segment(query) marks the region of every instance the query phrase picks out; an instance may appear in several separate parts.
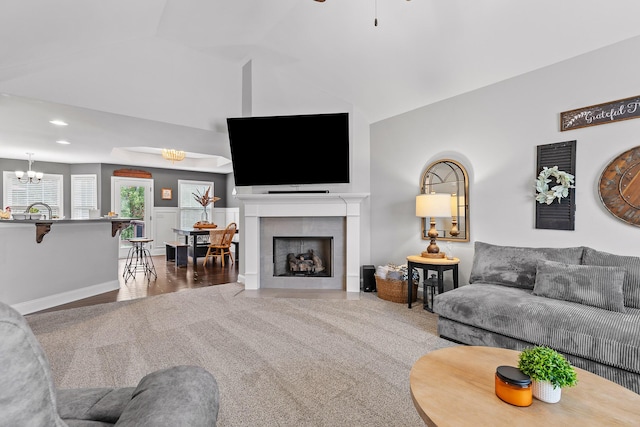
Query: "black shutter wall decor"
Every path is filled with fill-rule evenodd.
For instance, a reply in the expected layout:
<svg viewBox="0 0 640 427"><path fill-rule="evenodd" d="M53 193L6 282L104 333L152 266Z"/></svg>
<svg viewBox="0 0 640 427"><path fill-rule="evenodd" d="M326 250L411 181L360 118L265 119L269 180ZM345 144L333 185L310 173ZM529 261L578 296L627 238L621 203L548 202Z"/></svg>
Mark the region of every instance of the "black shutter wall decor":
<svg viewBox="0 0 640 427"><path fill-rule="evenodd" d="M536 205L536 229L575 230L575 189L570 189L568 197L561 199L560 203L556 200L549 205L535 201ZM537 161L536 178L545 166L549 168L557 166L560 171L566 172L575 176L576 156L576 140L537 146ZM548 185L553 186L556 179L552 178L554 180Z"/></svg>

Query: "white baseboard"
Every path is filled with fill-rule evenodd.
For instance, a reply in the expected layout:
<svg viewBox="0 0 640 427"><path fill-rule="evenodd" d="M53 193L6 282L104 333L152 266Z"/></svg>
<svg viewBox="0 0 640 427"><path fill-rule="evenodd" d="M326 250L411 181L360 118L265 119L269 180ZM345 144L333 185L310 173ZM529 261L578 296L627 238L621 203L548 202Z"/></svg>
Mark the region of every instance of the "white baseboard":
<svg viewBox="0 0 640 427"><path fill-rule="evenodd" d="M120 285L118 280L106 282L74 290L48 296L12 305L13 308L23 315L32 313L85 298L97 295L103 293L119 289Z"/></svg>

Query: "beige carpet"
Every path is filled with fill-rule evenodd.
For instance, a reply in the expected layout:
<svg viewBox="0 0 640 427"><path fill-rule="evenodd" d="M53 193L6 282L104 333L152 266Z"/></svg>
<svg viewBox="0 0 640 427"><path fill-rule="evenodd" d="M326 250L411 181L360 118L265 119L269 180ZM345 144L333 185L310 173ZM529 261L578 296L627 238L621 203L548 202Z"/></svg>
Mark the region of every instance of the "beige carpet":
<svg viewBox="0 0 640 427"><path fill-rule="evenodd" d="M409 310L406 305L388 302L377 298L376 294L362 293L360 299L249 298L241 285L235 283L183 291L135 300L26 316L49 358L57 387L134 386L140 378L151 371L178 364L200 365L210 371L217 379L221 397L218 425L222 427L237 426L424 426L410 398L409 373L414 362L428 351L455 345L434 335L436 316L424 310L420 301Z"/></svg>

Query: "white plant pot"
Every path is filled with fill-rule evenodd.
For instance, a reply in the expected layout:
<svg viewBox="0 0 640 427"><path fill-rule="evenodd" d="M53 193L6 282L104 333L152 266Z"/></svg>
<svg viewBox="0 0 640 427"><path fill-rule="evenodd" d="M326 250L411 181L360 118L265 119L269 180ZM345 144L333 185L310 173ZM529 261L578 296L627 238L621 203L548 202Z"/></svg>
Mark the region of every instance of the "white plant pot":
<svg viewBox="0 0 640 427"><path fill-rule="evenodd" d="M533 380L532 383L532 393L534 397L544 402L549 403L556 403L560 401L561 397L561 388L559 387L555 388L550 382L546 381L537 381Z"/></svg>

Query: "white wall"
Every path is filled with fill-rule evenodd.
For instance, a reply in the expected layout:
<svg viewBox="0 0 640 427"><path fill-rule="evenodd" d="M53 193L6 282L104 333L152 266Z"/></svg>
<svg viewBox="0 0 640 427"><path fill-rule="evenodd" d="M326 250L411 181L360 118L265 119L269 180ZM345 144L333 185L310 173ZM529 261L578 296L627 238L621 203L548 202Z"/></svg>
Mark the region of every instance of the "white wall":
<svg viewBox="0 0 640 427"><path fill-rule="evenodd" d="M414 200L419 191L420 176L427 165L438 158L454 158L466 165L470 178L470 228L471 242L454 244L454 253L461 258L461 283L467 283L472 261L474 240L504 245L564 247L583 245L618 254L636 255L640 229L616 219L602 205L598 195L597 184L603 168L620 153L640 144L640 119L619 122L564 132L559 132L559 114L564 111L639 95L640 38L633 39L596 51L493 85L375 123L371 127L371 260L374 265L406 262L406 256L424 250L427 242L420 239L420 224L414 213ZM537 230L534 225L535 211L536 146L577 139L576 194L576 214L575 231Z"/></svg>

